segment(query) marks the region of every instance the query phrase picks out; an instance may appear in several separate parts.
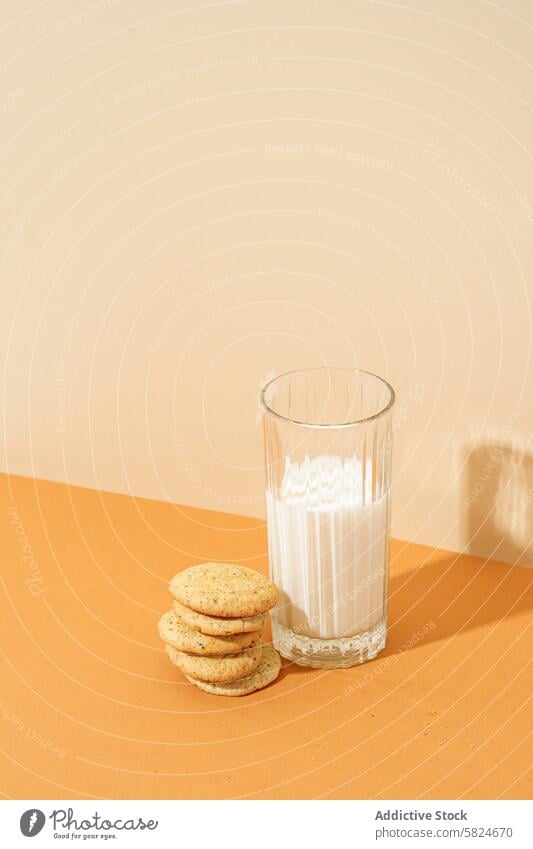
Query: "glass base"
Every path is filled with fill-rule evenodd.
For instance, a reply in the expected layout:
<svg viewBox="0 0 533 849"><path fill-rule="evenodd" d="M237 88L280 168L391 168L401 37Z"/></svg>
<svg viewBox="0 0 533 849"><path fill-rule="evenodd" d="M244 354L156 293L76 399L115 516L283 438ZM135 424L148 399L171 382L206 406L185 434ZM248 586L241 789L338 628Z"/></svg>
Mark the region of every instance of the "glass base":
<svg viewBox="0 0 533 849"><path fill-rule="evenodd" d="M334 639L324 639L308 637L294 632L281 625L274 620L272 624L274 646L281 655L297 664L317 668L345 668L360 664L372 659L385 648L387 629L385 619L371 629L354 636Z"/></svg>

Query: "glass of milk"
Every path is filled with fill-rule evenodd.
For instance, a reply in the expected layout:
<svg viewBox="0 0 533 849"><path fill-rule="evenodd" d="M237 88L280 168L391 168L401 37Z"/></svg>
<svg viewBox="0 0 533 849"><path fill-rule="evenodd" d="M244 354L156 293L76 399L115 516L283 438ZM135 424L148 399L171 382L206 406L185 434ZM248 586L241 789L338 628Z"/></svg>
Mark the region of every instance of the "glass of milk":
<svg viewBox="0 0 533 849"><path fill-rule="evenodd" d="M385 647L387 628L387 587L389 552L392 433L392 410L396 393L385 380L371 373L354 369L323 367L285 373L268 382L261 394L265 439L266 469L266 500L270 574L279 591L279 602L273 613L273 644L283 656L299 664L317 667L348 667L375 657Z"/></svg>

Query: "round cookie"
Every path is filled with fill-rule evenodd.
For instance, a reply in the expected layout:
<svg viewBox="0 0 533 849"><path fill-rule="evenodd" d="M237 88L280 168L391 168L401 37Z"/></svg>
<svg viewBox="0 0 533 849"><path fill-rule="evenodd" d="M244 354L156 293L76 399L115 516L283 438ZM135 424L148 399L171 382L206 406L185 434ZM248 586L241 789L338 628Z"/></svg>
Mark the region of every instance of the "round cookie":
<svg viewBox="0 0 533 849"><path fill-rule="evenodd" d="M262 654L262 646L253 647L232 655L220 656L198 656L178 651L167 644L165 648L172 663L180 669L184 675L193 679L199 678L209 682L222 682L232 681L250 674L256 669L260 662Z"/></svg>
<svg viewBox="0 0 533 849"><path fill-rule="evenodd" d="M206 563L191 567L175 575L171 580L169 586L170 593L183 605L203 614L225 618L248 617L265 613L274 606L277 600L277 590L269 580L256 571L246 567L228 564Z"/></svg>
<svg viewBox="0 0 533 849"><path fill-rule="evenodd" d="M256 616L233 618L224 618L206 615L193 610L174 600L173 605L176 614L186 625L207 635L220 636L235 634L242 634L257 631L262 631L266 622L266 614L260 614Z"/></svg>
<svg viewBox="0 0 533 849"><path fill-rule="evenodd" d="M261 631L257 630L252 632L221 636L206 635L192 629L179 618L175 611L171 610L164 614L159 621L158 628L161 639L178 651L199 655L221 655L234 654L257 644L261 637Z"/></svg>
<svg viewBox="0 0 533 849"><path fill-rule="evenodd" d="M212 694L237 697L246 695L261 689L267 686L278 677L281 666L280 656L272 646L263 646L262 656L259 664L253 673L243 678L234 681L223 683L216 683L195 679L187 675L185 677L199 688Z"/></svg>

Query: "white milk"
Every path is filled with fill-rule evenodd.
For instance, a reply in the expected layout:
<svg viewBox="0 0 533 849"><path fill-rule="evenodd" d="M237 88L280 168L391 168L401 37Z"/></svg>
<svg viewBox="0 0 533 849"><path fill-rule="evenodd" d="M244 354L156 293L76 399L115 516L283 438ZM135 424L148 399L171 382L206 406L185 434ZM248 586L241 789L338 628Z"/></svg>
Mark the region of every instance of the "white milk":
<svg viewBox="0 0 533 849"><path fill-rule="evenodd" d="M280 591L280 601L274 615L279 624L303 636L329 639L356 635L380 623L385 618L387 538L387 495L371 503L371 464L368 463L364 481L361 463L355 458L344 459L325 455L296 464L287 459L279 498L266 494L269 534L269 552L272 578Z"/></svg>

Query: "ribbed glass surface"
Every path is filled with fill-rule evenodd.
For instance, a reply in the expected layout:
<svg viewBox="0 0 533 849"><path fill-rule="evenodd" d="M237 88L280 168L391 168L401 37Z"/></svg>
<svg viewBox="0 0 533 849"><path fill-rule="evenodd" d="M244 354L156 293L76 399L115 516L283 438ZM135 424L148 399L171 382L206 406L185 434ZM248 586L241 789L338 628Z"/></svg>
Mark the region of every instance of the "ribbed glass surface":
<svg viewBox="0 0 533 849"><path fill-rule="evenodd" d="M270 572L280 592L280 601L273 615L274 641L277 649L285 656L301 664L320 666L349 666L373 657L385 646L390 514L390 482L392 439L391 418L395 392L378 376L356 370L327 368L289 373L273 380L263 391L266 464L266 495Z"/></svg>

